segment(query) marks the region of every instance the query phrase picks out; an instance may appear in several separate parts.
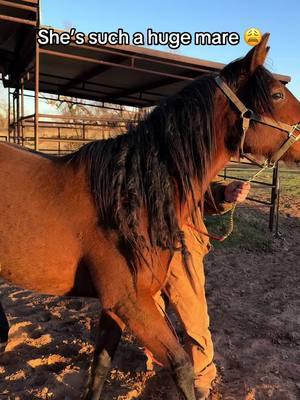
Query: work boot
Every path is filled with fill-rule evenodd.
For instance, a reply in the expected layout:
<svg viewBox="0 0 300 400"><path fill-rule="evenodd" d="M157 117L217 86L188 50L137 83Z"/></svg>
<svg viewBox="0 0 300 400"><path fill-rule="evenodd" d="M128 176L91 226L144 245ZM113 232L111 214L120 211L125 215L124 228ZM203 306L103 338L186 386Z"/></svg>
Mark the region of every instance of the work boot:
<svg viewBox="0 0 300 400"><path fill-rule="evenodd" d="M209 396L210 392L210 388L201 388L197 387L195 390L195 392L196 400L207 400Z"/></svg>
<svg viewBox="0 0 300 400"><path fill-rule="evenodd" d="M202 371L203 372L197 374L197 377L195 381L195 388L196 400L207 400L209 397L210 391L212 387L212 382L216 377L217 371L214 363L212 363L207 367Z"/></svg>

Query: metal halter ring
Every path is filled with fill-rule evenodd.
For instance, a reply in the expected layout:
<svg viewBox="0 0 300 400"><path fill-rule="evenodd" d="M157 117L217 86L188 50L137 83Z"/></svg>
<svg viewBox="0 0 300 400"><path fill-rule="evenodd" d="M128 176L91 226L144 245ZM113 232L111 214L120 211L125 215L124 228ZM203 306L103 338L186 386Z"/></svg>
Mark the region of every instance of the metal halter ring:
<svg viewBox="0 0 300 400"><path fill-rule="evenodd" d="M254 113L251 109L247 109L241 113L241 118L245 118L251 120L253 118L254 114Z"/></svg>

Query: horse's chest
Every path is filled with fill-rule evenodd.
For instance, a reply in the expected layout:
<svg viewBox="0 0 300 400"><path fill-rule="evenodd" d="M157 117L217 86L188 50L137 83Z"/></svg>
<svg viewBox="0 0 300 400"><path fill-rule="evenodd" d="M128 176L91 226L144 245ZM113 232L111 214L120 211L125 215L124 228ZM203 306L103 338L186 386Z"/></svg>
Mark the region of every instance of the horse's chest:
<svg viewBox="0 0 300 400"><path fill-rule="evenodd" d="M146 255L146 262L142 266L138 274L139 287L150 291L152 295L153 295L160 291L165 284L170 270L170 255L169 251L160 251L162 250L154 251Z"/></svg>

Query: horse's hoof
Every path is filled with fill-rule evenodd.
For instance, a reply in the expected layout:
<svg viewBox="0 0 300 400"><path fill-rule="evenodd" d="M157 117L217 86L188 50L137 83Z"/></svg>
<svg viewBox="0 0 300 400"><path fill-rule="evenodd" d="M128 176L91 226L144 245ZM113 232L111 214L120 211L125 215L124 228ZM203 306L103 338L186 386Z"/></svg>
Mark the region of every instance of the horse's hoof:
<svg viewBox="0 0 300 400"><path fill-rule="evenodd" d="M1 343L0 344L0 353L3 353L4 352L7 345L7 342L3 342Z"/></svg>

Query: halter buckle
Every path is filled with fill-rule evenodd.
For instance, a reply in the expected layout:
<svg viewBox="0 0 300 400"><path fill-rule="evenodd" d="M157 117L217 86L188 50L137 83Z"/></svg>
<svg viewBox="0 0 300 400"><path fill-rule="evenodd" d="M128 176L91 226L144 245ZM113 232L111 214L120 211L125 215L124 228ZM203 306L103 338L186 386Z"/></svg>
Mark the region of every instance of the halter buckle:
<svg viewBox="0 0 300 400"><path fill-rule="evenodd" d="M300 124L298 123L299 124L293 125L293 128L289 134L289 138L293 138L295 142L299 140L300 140ZM296 131L298 131L298 134L296 135L293 133Z"/></svg>

